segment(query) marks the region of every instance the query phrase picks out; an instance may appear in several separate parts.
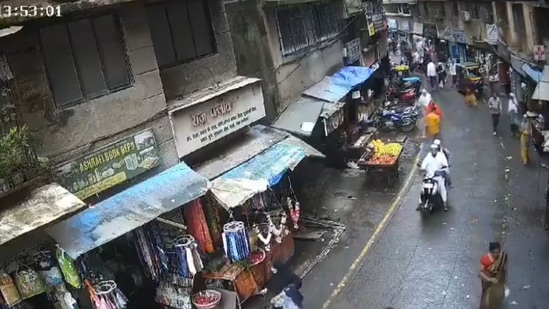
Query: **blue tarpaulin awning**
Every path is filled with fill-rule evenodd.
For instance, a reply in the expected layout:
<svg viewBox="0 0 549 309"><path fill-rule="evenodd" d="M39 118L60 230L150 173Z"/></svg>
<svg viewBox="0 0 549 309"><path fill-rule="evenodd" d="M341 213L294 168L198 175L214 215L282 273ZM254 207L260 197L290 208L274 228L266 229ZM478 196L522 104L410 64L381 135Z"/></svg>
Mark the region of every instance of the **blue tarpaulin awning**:
<svg viewBox="0 0 549 309"><path fill-rule="evenodd" d="M287 171L293 169L307 156L323 157L325 156L304 142L297 138L290 136L285 139L275 144L263 152L257 155L248 161L238 166L212 181L212 185L211 192L225 209L235 208L241 205L255 194L266 191L268 187L276 185Z"/></svg>
<svg viewBox="0 0 549 309"><path fill-rule="evenodd" d="M527 75L536 82L538 82L538 83L542 80L542 76L543 76L542 72L538 71L534 69L529 65L528 64L524 64L522 67L522 69L526 75Z"/></svg>
<svg viewBox="0 0 549 309"><path fill-rule="evenodd" d="M209 184L207 179L197 174L184 163L180 163L172 167L92 206L85 210L47 229L47 233L56 240L69 256L76 258L81 255L129 232L147 223L161 215L177 208L203 195L207 192Z"/></svg>
<svg viewBox="0 0 549 309"><path fill-rule="evenodd" d="M345 88L349 91L363 83L370 78L375 70L368 67L356 66L346 66L332 76L332 80L334 84L341 86Z"/></svg>
<svg viewBox="0 0 549 309"><path fill-rule="evenodd" d="M304 91L302 94L329 102L337 102L343 98L354 88L369 79L375 70L367 67L353 66L346 66L332 76L326 76L323 80Z"/></svg>

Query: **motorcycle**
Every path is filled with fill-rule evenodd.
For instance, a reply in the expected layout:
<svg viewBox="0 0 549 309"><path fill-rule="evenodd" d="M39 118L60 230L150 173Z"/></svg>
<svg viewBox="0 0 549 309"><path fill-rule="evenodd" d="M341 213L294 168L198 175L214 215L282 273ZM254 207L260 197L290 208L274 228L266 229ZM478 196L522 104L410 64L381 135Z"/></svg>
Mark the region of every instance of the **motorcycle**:
<svg viewBox="0 0 549 309"><path fill-rule="evenodd" d="M417 120L417 111L415 112L411 110L403 113L399 113L392 110L381 110L371 122L371 124L375 126L379 129L385 131L399 130L403 132L410 132L414 130L416 126Z"/></svg>
<svg viewBox="0 0 549 309"><path fill-rule="evenodd" d="M396 88L392 87L387 90L386 95L386 99L390 101L395 100L397 100L407 104L411 105L415 104L415 101L418 94L417 93L414 88L408 88L403 90L399 90Z"/></svg>
<svg viewBox="0 0 549 309"><path fill-rule="evenodd" d="M425 175L422 184L422 190L420 196L420 203L419 210L424 214L432 212L435 206L439 205L443 205L442 197L440 193L439 184L436 178L438 177L442 177L438 171L434 175Z"/></svg>

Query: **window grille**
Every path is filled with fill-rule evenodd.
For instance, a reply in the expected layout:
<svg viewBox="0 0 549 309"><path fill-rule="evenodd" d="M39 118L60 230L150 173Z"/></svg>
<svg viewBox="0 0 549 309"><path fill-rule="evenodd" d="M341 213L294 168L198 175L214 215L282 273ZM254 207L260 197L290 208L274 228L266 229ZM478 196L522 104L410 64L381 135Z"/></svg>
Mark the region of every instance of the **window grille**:
<svg viewBox="0 0 549 309"><path fill-rule="evenodd" d="M283 55L289 55L301 51L317 44L336 37L340 33L343 28L342 21L343 6L339 3L333 2L319 2L288 6L277 8L276 14L279 36Z"/></svg>

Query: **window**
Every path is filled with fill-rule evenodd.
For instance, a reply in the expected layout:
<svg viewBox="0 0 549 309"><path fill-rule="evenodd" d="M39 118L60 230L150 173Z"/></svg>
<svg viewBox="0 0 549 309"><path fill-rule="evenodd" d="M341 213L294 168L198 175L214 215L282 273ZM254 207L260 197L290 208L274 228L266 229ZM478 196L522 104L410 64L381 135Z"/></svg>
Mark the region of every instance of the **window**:
<svg viewBox="0 0 549 309"><path fill-rule="evenodd" d="M126 56L126 50L118 20L111 14L98 17L74 21L43 28L39 31L47 73L55 102L59 106L65 105L100 96L128 86L131 82L129 65Z"/></svg>
<svg viewBox="0 0 549 309"><path fill-rule="evenodd" d="M523 9L523 5L520 3L516 3L512 4L512 10L513 14L514 28L516 33L523 34L526 32L526 28Z"/></svg>
<svg viewBox="0 0 549 309"><path fill-rule="evenodd" d="M478 4L479 12L479 18L487 23L491 23L493 18L493 11L491 3L480 3Z"/></svg>
<svg viewBox="0 0 549 309"><path fill-rule="evenodd" d="M282 7L277 9L276 14L281 45L283 55L288 55L302 50L337 36L342 29L342 4L335 2L320 2L318 3L312 3Z"/></svg>
<svg viewBox="0 0 549 309"><path fill-rule="evenodd" d="M409 5L407 4L402 4L398 6L398 13L400 14L404 14L408 15L411 14L410 11Z"/></svg>
<svg viewBox="0 0 549 309"><path fill-rule="evenodd" d="M160 68L167 68L199 58L216 53L216 44L211 22L210 13L208 8L207 1L197 0L182 0L171 2L152 5L147 8L147 12L152 39L157 60Z"/></svg>

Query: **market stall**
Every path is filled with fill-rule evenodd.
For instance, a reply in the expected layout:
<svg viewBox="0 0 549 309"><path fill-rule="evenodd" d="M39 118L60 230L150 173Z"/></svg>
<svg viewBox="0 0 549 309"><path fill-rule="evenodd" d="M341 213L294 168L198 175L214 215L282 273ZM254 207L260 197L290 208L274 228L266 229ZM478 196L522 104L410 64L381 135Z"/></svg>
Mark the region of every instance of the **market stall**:
<svg viewBox="0 0 549 309"><path fill-rule="evenodd" d="M399 176L399 162L403 147L406 139L404 138L396 142L384 142L379 139L373 140L357 163L360 168L366 170L367 179L385 179L386 183L391 186L395 183Z"/></svg>

